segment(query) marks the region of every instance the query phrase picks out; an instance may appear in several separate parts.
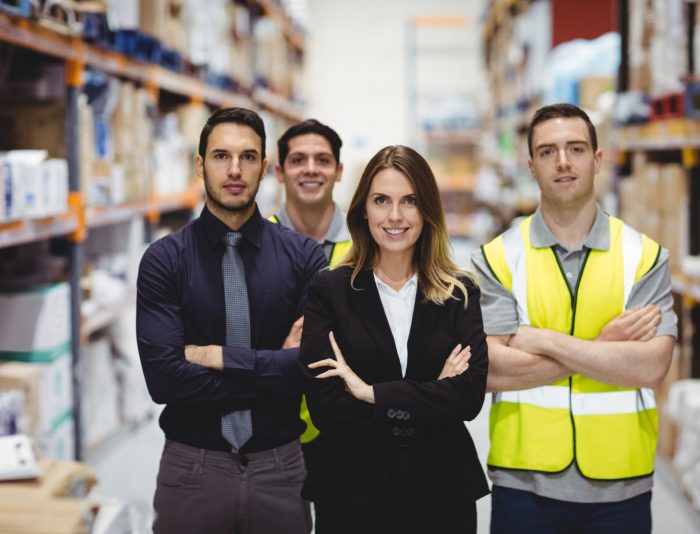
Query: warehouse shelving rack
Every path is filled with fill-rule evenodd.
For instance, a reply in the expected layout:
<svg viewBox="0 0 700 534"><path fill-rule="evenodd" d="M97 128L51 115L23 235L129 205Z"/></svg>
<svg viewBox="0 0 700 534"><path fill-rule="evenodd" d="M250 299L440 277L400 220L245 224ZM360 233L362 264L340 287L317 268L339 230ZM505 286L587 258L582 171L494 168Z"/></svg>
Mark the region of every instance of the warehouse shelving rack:
<svg viewBox="0 0 700 534"><path fill-rule="evenodd" d="M81 193L78 138L78 98L81 92L83 70L88 67L140 84L148 89L156 97L162 90L194 103L204 103L212 107L236 106L266 110L290 122L299 121L303 112L300 105L266 88L245 88L240 92L229 92L182 73L170 71L161 66L143 62L83 41L78 37L58 33L34 21L0 11L0 42L64 62L66 74L65 87L65 140L69 179L69 212L60 215L35 219L0 222L0 249L48 239L64 239L67 244L68 279L71 289L71 339L73 390L73 413L75 429L75 458L83 460L81 398L81 360L82 346L90 335L110 324L123 308L135 302L135 292L130 292L112 308L100 312L89 318L81 318L80 306L82 299L80 280L84 263L84 243L91 228L121 223L142 216L152 225L157 224L161 215L170 212L193 209L203 197L203 187L199 184L182 193L152 197L147 200L114 206L87 207ZM303 37L279 6L268 0L256 0L248 4L258 6L262 13L279 20L290 47L302 55L304 48Z"/></svg>

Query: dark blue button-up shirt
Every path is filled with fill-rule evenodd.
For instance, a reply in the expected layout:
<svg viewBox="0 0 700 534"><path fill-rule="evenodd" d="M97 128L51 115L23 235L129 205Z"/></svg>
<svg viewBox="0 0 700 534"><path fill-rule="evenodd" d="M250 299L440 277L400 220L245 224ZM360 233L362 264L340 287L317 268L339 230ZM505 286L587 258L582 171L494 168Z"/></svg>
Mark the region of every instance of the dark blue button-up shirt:
<svg viewBox="0 0 700 534"><path fill-rule="evenodd" d="M298 349L280 349L294 321L301 316L308 282L327 263L322 250L314 241L280 225L264 220L257 210L240 230L244 237L240 250L245 268L248 289L252 348L226 347L226 317L221 263L225 247L222 239L230 229L205 207L198 219L152 244L145 253L140 265L137 287L137 338L143 370L150 393L155 402L167 405L160 418L160 424L167 438L196 447L217 450L230 450L230 446L221 436L221 414L234 409L251 408L254 435L241 452L266 450L296 439L305 428L299 417L300 396L305 376L298 363ZM224 346L224 372L216 371L185 361L184 349L187 344Z"/></svg>

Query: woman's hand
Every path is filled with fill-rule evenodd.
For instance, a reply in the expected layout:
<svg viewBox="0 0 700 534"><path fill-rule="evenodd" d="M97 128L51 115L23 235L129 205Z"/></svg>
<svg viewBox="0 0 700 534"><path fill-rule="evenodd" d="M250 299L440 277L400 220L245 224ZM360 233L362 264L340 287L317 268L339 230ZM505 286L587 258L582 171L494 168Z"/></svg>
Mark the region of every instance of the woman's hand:
<svg viewBox="0 0 700 534"><path fill-rule="evenodd" d="M453 377L461 374L467 370L469 366L469 362L471 355L471 351L469 346L466 346L463 350L461 344L458 344L449 355L438 378L439 380L445 378Z"/></svg>
<svg viewBox="0 0 700 534"><path fill-rule="evenodd" d="M316 377L322 379L336 376L341 378L345 383L345 389L352 395L359 400L372 404L375 403L373 387L367 384L355 374L345 361L343 356L335 340L333 332L329 332L329 339L336 359L329 358L308 364L308 367L313 369L321 367L330 367L330 369L320 374Z"/></svg>

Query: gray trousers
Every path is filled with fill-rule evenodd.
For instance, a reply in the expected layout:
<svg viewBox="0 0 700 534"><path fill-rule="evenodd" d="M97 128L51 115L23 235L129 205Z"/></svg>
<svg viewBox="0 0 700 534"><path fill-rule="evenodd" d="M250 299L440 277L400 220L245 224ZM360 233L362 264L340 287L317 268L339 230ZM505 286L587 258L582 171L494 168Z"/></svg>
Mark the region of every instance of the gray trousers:
<svg viewBox="0 0 700 534"><path fill-rule="evenodd" d="M301 448L298 440L267 451L251 453L242 458L235 454L195 448L166 439L161 461L154 500L155 520L153 527L154 534L225 534L308 534L312 528L309 506L301 497L301 490L306 474Z"/></svg>

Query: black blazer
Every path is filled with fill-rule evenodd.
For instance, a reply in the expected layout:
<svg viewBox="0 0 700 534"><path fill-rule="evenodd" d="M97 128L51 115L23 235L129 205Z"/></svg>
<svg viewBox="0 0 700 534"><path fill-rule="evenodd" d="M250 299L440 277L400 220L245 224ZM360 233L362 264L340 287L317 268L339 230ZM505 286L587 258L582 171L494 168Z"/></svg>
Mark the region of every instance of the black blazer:
<svg viewBox="0 0 700 534"><path fill-rule="evenodd" d="M465 279L469 296L467 310L460 292L441 306L426 302L418 289L409 337L406 377L402 377L397 351L371 270L358 273L354 290L350 285L351 268L343 267L318 273L309 285L300 353L301 362L306 364L333 356L327 333L332 330L347 363L360 378L374 386L375 405L359 401L346 392L341 378L315 379L309 385L307 400L312 419L321 432L303 491L304 498L329 506L351 509L382 509L389 498L387 493L396 491L397 467L404 472L397 477L406 482L418 502L432 509L457 506L474 501L488 493L488 486L472 440L463 422L475 418L483 404L488 366L487 348L479 303L480 293L476 286ZM460 376L437 380L446 359L457 343L470 346L472 354L468 370Z"/></svg>

